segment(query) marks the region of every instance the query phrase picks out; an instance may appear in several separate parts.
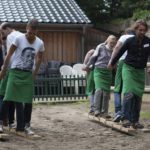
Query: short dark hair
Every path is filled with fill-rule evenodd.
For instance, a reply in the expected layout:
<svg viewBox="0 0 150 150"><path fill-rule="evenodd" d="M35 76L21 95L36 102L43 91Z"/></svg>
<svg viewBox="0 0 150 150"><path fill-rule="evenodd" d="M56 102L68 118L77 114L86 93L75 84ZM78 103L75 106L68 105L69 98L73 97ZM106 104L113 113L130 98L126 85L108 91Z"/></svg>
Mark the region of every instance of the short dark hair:
<svg viewBox="0 0 150 150"><path fill-rule="evenodd" d="M11 24L8 22L3 22L0 26L0 28L6 30L7 28L11 28L12 29L13 28L12 24Z"/></svg>
<svg viewBox="0 0 150 150"><path fill-rule="evenodd" d="M37 19L32 19L28 21L27 26L27 27L31 27L32 29L37 30L39 26L39 23Z"/></svg>

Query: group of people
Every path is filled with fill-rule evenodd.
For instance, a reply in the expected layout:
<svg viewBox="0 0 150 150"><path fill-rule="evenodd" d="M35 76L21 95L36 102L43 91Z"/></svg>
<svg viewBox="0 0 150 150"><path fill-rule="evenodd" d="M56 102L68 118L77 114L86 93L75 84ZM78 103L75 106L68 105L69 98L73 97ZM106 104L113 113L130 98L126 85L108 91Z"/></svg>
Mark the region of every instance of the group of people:
<svg viewBox="0 0 150 150"><path fill-rule="evenodd" d="M87 93L89 97L90 101L90 111L89 113L96 116L106 117L110 117L108 113L109 106L110 92L110 88L112 81L112 69L117 67L115 79L114 94L114 99L115 115L113 121L118 122L123 121L123 127L141 128L144 126L139 123L140 113L142 101L142 97L144 92L145 78L145 70L147 66L148 57L150 56L150 38L146 36L146 32L148 31L148 27L147 23L143 20L137 20L130 28L126 29L125 34L120 37L118 41L114 35L110 35L105 42L97 46L95 50L93 49L86 54L84 62L85 66L83 70L87 71ZM147 68L147 72L150 72L150 68ZM121 95L123 95L123 102L121 99Z"/></svg>
<svg viewBox="0 0 150 150"><path fill-rule="evenodd" d="M37 34L39 25L37 19L31 19L26 26L26 33L22 33L15 30L9 22L5 22L0 25L1 45L1 49L3 52L3 62L1 67L0 76L0 133L3 133L3 126L8 125L10 129L15 129L19 133L23 133L31 135L35 134L31 129L31 118L32 110L33 88L34 80L40 66L45 48L44 49L44 44L42 40L36 36ZM16 115L14 114L16 110Z"/></svg>

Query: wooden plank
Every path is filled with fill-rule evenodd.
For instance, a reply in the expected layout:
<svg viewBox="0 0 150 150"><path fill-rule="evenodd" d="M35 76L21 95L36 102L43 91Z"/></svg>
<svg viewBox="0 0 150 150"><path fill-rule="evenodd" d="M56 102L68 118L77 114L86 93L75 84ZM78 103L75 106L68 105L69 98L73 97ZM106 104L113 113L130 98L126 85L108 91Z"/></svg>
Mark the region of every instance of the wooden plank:
<svg viewBox="0 0 150 150"><path fill-rule="evenodd" d="M24 138L32 140L41 139L41 136L36 134L31 135L27 135L25 132L21 132L17 131L14 129L10 129L6 127L4 130L8 133L11 133Z"/></svg>
<svg viewBox="0 0 150 150"><path fill-rule="evenodd" d="M131 135L135 135L137 133L135 129L130 128L126 128L124 127L120 124L118 124L114 122L101 117L97 117L90 115L88 115L88 118L93 120L99 123L111 128L126 134Z"/></svg>
<svg viewBox="0 0 150 150"><path fill-rule="evenodd" d="M8 134L4 133L0 133L0 141L3 141L8 140L9 136Z"/></svg>

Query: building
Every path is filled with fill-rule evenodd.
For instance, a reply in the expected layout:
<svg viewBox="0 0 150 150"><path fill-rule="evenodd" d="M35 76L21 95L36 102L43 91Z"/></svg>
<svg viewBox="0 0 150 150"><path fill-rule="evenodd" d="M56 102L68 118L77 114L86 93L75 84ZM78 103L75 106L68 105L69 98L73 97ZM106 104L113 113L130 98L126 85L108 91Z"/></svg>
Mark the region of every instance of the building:
<svg viewBox="0 0 150 150"><path fill-rule="evenodd" d="M84 53L85 47L85 39L86 29L92 26L91 22L89 19L74 0L0 0L0 22L11 22L14 26L15 29L19 30L24 32L26 24L29 19L36 18L40 23L40 30L38 34L39 37L42 38L45 43L46 53L45 51L44 61L57 60L68 63L72 63L81 62L83 59L85 52Z"/></svg>

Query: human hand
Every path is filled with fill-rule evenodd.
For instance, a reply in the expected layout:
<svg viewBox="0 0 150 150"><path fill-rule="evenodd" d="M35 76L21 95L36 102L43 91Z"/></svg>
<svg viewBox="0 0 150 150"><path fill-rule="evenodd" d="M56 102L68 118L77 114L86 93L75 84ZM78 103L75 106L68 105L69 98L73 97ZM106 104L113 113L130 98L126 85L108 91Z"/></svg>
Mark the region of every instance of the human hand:
<svg viewBox="0 0 150 150"><path fill-rule="evenodd" d="M150 76L150 67L147 67L147 72Z"/></svg>
<svg viewBox="0 0 150 150"><path fill-rule="evenodd" d="M108 63L107 68L110 70L114 69L112 68L114 67L110 64L112 63Z"/></svg>
<svg viewBox="0 0 150 150"><path fill-rule="evenodd" d="M85 66L83 67L82 68L83 71L89 72L90 68L89 68Z"/></svg>

